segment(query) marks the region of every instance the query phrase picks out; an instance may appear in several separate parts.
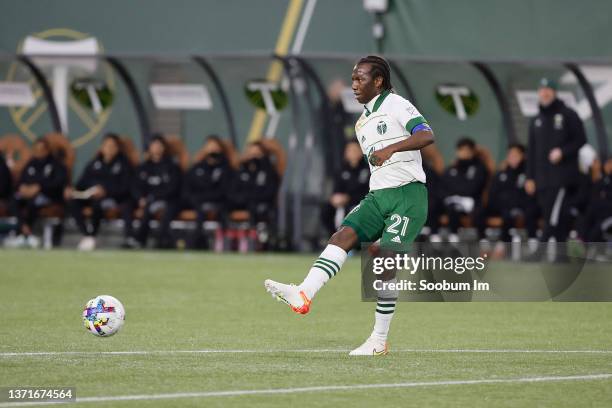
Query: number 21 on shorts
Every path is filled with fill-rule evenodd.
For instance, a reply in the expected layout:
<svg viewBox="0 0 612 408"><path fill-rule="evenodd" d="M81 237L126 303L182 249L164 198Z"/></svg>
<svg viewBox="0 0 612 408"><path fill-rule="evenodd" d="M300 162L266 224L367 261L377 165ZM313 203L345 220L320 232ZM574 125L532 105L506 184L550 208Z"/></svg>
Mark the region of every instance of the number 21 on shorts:
<svg viewBox="0 0 612 408"><path fill-rule="evenodd" d="M403 237L406 233L409 221L409 218L405 216L401 216L397 214L393 214L390 218L392 222L392 224L388 226L386 231L391 234L399 235ZM401 225L401 230L396 229Z"/></svg>

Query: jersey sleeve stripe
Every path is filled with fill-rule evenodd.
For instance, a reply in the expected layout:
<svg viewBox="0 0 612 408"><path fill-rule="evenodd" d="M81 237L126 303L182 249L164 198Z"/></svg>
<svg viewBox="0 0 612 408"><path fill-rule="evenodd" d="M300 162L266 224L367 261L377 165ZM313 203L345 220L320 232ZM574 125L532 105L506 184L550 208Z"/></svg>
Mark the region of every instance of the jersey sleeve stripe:
<svg viewBox="0 0 612 408"><path fill-rule="evenodd" d="M427 122L423 116L419 116L414 118L407 122L405 126L406 130L411 134L412 134L412 130L417 126L421 124L427 124Z"/></svg>

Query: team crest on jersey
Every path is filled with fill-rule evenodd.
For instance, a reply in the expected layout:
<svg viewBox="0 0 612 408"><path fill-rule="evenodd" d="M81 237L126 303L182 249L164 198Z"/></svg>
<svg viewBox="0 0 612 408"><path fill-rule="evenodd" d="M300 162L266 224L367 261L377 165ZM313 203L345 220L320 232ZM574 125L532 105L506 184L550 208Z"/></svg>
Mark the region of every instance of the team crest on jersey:
<svg viewBox="0 0 612 408"><path fill-rule="evenodd" d="M379 121L377 125L377 131L379 135L381 135L385 134L387 130L387 126L385 122L383 121Z"/></svg>

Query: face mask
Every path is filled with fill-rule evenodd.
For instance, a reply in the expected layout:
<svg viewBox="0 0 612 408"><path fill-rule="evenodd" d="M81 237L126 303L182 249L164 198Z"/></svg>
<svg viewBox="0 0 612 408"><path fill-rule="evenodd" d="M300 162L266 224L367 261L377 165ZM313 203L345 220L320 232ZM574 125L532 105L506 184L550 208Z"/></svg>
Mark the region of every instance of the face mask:
<svg viewBox="0 0 612 408"><path fill-rule="evenodd" d="M210 163L216 163L220 162L223 158L223 155L220 153L212 153L208 155L207 154L206 161Z"/></svg>
<svg viewBox="0 0 612 408"><path fill-rule="evenodd" d="M260 168L262 164L263 160L264 159L256 158L252 158L246 162L246 166L250 171L254 171Z"/></svg>

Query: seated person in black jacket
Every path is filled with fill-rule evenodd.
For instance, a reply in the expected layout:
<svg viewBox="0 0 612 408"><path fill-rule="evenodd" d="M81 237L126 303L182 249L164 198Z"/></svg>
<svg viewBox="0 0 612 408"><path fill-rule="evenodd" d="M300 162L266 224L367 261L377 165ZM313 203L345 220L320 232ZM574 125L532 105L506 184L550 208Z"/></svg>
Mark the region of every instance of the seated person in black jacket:
<svg viewBox="0 0 612 408"><path fill-rule="evenodd" d="M517 218L523 216L529 239L536 239L538 206L535 199L526 193L524 187L526 179L525 146L519 144L513 144L509 146L506 158L506 167L495 174L490 188L487 206L481 213L478 222L479 238L484 238L487 217L499 216L503 219L500 238L501 242L511 242L510 229L515 226Z"/></svg>
<svg viewBox="0 0 612 408"><path fill-rule="evenodd" d="M365 196L369 190L369 166L363 158L362 152L358 143L353 141L346 144L344 151L344 160L342 164L341 170L334 179L333 186L333 192L328 202L324 204L321 210L321 217L323 224L327 231L326 235L330 235L337 229L344 218Z"/></svg>
<svg viewBox="0 0 612 408"><path fill-rule="evenodd" d="M12 191L12 177L11 172L7 165L3 155L0 152L0 202L9 201Z"/></svg>
<svg viewBox="0 0 612 408"><path fill-rule="evenodd" d="M596 174L596 180L593 185L591 195L584 214L580 218L578 224L578 232L581 239L586 242L601 242L606 241L606 236L603 235L606 230L608 234L612 233L612 159L608 159L603 166L603 174Z"/></svg>
<svg viewBox="0 0 612 408"><path fill-rule="evenodd" d="M18 228L20 235L15 242L15 246L22 246L39 247L39 239L32 234L32 228L40 209L51 204L63 203L63 192L68 180L67 170L63 164L52 155L49 143L45 138L38 138L33 146L33 157L24 168L19 179L11 206L11 213L18 217Z"/></svg>
<svg viewBox="0 0 612 408"><path fill-rule="evenodd" d="M177 214L179 206L182 176L182 171L169 153L167 144L163 136L157 135L152 138L148 148L148 159L135 169L132 192L138 208L143 209L143 215L140 226L135 237L138 245L145 247L150 229L149 223L157 213L162 212L159 228L156 235L156 247L161 248L171 247L169 232L170 223ZM134 242L128 238L126 247L134 247ZM127 233L131 235L131 229L128 225Z"/></svg>
<svg viewBox="0 0 612 408"><path fill-rule="evenodd" d="M488 172L484 164L477 156L476 146L474 141L469 138L462 138L457 142L456 149L456 162L445 171L443 178L445 196L444 201L445 208L448 215L450 232L449 241L454 242L458 242L457 232L460 225L460 217L466 214L472 217L480 211L481 205L481 197L487 181Z"/></svg>
<svg viewBox="0 0 612 408"><path fill-rule="evenodd" d="M101 220L107 210L120 207L128 200L130 193L131 174L133 170L131 164L121 150L121 141L117 135L110 133L104 137L99 153L88 163L74 189L69 186L65 192L65 197L69 202L71 213L83 237L78 246L79 250L93 250L96 244L95 240ZM84 207L91 207L92 211L89 226L86 222L83 212Z"/></svg>
<svg viewBox="0 0 612 408"><path fill-rule="evenodd" d="M276 200L278 189L280 185L280 178L275 167L270 160L268 151L262 143L254 142L248 146L238 171L234 176L230 196L231 207L236 210L240 209L249 211L252 226L259 222L265 222L269 223L273 221L273 215L276 208Z"/></svg>
<svg viewBox="0 0 612 408"><path fill-rule="evenodd" d="M209 136L204 147L204 157L198 162L193 164L185 176L183 193L186 204L197 212L196 227L193 239L193 246L200 246L203 234L202 226L208 215L213 213L221 225L221 231L225 226L227 215L227 206L228 194L233 173L225 146L218 136Z"/></svg>

